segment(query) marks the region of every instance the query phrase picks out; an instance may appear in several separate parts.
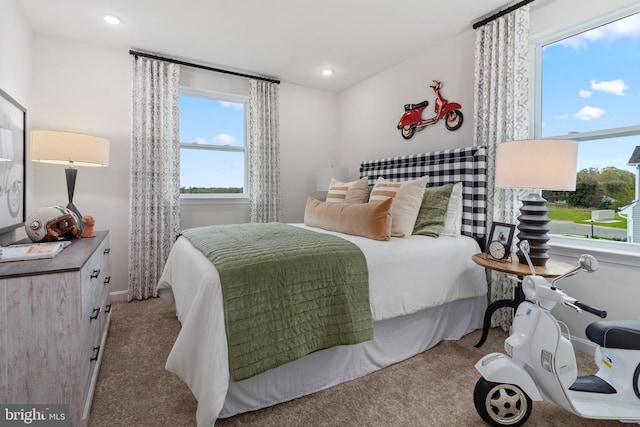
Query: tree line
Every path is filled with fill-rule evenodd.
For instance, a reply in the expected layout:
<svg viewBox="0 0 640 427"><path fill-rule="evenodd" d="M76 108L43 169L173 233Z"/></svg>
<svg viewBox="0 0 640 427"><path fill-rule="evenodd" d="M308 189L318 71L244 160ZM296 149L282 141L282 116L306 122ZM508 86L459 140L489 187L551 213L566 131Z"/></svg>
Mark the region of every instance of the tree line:
<svg viewBox="0 0 640 427"><path fill-rule="evenodd" d="M594 168L583 169L577 173L576 190L572 192L566 191L543 191L542 196L550 203L564 202L570 206L574 206L598 209L618 209L630 204L634 200L635 194L635 173L613 167L606 167L602 169Z"/></svg>
<svg viewBox="0 0 640 427"><path fill-rule="evenodd" d="M231 193L243 193L243 187L180 187L180 194L208 194L212 193L219 194L224 193L222 194Z"/></svg>

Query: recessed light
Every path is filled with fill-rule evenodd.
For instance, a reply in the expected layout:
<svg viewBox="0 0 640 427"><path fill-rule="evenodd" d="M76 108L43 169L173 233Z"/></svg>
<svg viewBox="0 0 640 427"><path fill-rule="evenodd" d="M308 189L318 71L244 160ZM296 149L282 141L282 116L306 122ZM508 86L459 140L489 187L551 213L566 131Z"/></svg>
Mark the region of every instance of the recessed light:
<svg viewBox="0 0 640 427"><path fill-rule="evenodd" d="M334 72L334 70L332 69L326 68L321 71L323 76L331 76Z"/></svg>
<svg viewBox="0 0 640 427"><path fill-rule="evenodd" d="M103 18L105 21L106 22L113 25L116 25L120 23L120 19L112 15L105 15Z"/></svg>

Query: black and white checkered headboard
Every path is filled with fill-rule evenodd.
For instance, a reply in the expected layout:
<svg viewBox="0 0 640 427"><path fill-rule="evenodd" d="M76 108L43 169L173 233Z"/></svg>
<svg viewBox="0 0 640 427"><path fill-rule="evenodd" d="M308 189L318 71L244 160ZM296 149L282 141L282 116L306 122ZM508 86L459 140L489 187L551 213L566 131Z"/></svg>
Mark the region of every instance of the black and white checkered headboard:
<svg viewBox="0 0 640 427"><path fill-rule="evenodd" d="M483 241L487 233L486 226L486 191L487 155L486 147L469 147L458 149L452 149L435 152L409 155L370 161L363 161L360 165L360 177L368 177L368 185L374 185L379 176L394 181L412 180L428 174L428 186L437 186L452 183L463 182L463 203L462 234L474 237Z"/></svg>

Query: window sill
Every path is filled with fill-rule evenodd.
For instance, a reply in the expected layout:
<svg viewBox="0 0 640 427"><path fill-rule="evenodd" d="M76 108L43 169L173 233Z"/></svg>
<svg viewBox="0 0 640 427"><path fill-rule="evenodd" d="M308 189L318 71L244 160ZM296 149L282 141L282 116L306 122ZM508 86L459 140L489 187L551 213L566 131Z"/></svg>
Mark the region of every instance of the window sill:
<svg viewBox="0 0 640 427"><path fill-rule="evenodd" d="M599 261L614 264L636 267L640 267L640 245L636 244L621 242L613 242L604 240L594 239L576 238L556 235L552 235L548 243L551 248L550 253L560 256L575 257L583 253L588 253L596 257Z"/></svg>
<svg viewBox="0 0 640 427"><path fill-rule="evenodd" d="M180 199L181 205L201 205L230 204L249 204L249 196L244 194L232 195L226 194L222 195L204 194L181 194Z"/></svg>

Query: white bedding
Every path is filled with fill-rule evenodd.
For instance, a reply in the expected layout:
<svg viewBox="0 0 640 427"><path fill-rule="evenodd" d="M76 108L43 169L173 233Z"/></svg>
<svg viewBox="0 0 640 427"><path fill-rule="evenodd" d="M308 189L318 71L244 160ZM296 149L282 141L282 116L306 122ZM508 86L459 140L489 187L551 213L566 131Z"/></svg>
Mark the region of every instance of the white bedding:
<svg viewBox="0 0 640 427"><path fill-rule="evenodd" d="M295 224L301 227L320 232L338 235L358 245L366 257L369 270L370 301L374 322L419 312L426 308L440 306L450 302L486 295L486 283L484 270L471 261L471 255L480 251L475 240L462 236L458 238L443 236L437 239L424 236L412 236L408 238L396 238L383 242ZM175 302L177 315L182 327L167 361L166 368L184 380L198 401L197 420L199 426L212 426L224 406L229 386L228 359L220 283L215 267L182 236L173 247L158 285L159 296L167 303Z"/></svg>

